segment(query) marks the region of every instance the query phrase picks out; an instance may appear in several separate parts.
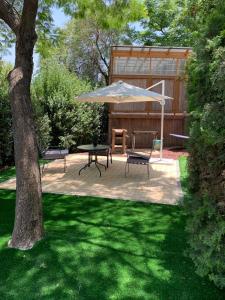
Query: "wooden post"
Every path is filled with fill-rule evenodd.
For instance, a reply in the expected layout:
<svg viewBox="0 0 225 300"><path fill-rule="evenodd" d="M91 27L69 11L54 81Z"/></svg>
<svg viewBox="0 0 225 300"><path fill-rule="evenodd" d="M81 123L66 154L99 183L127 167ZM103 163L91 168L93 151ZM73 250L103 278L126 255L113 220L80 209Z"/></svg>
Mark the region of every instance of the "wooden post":
<svg viewBox="0 0 225 300"><path fill-rule="evenodd" d="M115 151L115 129L112 129L112 153L116 152Z"/></svg>

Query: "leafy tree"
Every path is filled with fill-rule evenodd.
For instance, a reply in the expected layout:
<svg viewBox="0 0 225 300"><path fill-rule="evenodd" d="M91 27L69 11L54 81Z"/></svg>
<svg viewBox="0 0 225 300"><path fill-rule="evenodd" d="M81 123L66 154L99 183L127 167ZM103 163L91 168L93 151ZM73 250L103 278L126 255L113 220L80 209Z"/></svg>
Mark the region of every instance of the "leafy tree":
<svg viewBox="0 0 225 300"><path fill-rule="evenodd" d="M189 171L190 175L190 188L196 196L188 206L188 210L190 217L187 228L190 235L189 239L190 247L189 253L195 264L198 273L203 276L207 275L219 288L225 288L225 125L225 91L224 87L225 69L225 22L224 18L225 10L225 2L222 0L206 1L202 1L201 11L199 15L201 18L201 25L198 38L195 49L195 53L190 62L188 69L189 73L188 88L189 105L191 114Z"/></svg>
<svg viewBox="0 0 225 300"><path fill-rule="evenodd" d="M49 2L44 0L39 0L38 11L37 10L36 30L38 34L38 39L36 47L36 52L44 54L46 48L54 43L57 36L57 29L53 25L53 20L51 14L51 6ZM15 44L16 40L16 36L8 25L0 18L0 54L7 53L7 49ZM22 14L22 10L23 6L22 5L23 1L17 0L12 0L7 2L14 5L11 7L14 7L18 13Z"/></svg>
<svg viewBox="0 0 225 300"><path fill-rule="evenodd" d="M12 121L10 109L10 106L8 94L8 83L6 79L6 78L11 67L10 65L3 63L0 62L0 122L1 126L0 137L0 166L3 166L8 164L12 164L13 160L13 142L11 125Z"/></svg>
<svg viewBox="0 0 225 300"><path fill-rule="evenodd" d="M109 63L110 47L115 44L119 44L123 41L131 42L126 35L126 29L106 29L99 27L95 19L73 19L67 25L65 29L61 30L59 37L58 46L49 49L49 56L53 56L66 65L68 69L75 73L79 78L89 80L93 86L102 82L108 84L109 82Z"/></svg>
<svg viewBox="0 0 225 300"><path fill-rule="evenodd" d="M87 0L72 0L70 1L60 0L55 1L64 8L64 12L77 18L88 18L95 19L99 27L107 29L117 29L121 28L126 27L129 22L134 22L139 20L144 17L145 13L145 6L142 0Z"/></svg>
<svg viewBox="0 0 225 300"><path fill-rule="evenodd" d="M147 13L148 17L142 21L142 25L144 29L141 33L140 37L140 41L147 45L175 46L192 46L195 41L196 33L198 30L198 20L199 18L198 13L200 9L201 5L201 1L197 0L198 1L188 0L184 1L176 0L146 0Z"/></svg>
<svg viewBox="0 0 225 300"><path fill-rule="evenodd" d="M139 20L145 15L144 5L142 1L109 1L96 0L92 1L75 1L76 5L73 3L64 7L65 12L69 14L73 17L65 29L60 31L58 39L58 43L56 47L49 47L49 52L43 57L54 56L58 57L59 61L64 63L70 70L75 72L80 78L89 80L94 85L101 83L109 84L109 72L110 46L121 43L130 44L132 43L130 36L132 29L129 23Z"/></svg>
<svg viewBox="0 0 225 300"><path fill-rule="evenodd" d="M38 7L38 0L25 0L21 3L4 0L0 2L0 18L7 24L14 34L16 39L16 55L15 66L8 76L9 82L9 95L12 112L16 171L17 187L17 198L15 222L11 241L9 242L9 246L21 249L27 249L32 247L34 243L42 238L43 232L40 172L38 162L38 151L35 130L32 113L32 109L30 95L30 86L33 67L33 61L32 59L34 46L37 39L35 29L35 25ZM13 4L19 4L17 7Z"/></svg>
<svg viewBox="0 0 225 300"><path fill-rule="evenodd" d="M37 123L39 130L39 142L40 148L45 148L47 144L66 147L68 148L83 143L90 143L94 134L99 135L101 120L101 114L103 111L103 105L87 103L80 103L74 98L84 92L90 91L91 87L87 82L80 80L63 65L52 59L48 59L43 61L39 72L34 81L32 90L33 100L38 122Z"/></svg>
<svg viewBox="0 0 225 300"><path fill-rule="evenodd" d="M38 151L34 120L32 110L30 91L31 80L33 69L33 53L35 44L37 40L37 35L36 30L39 24L45 30L47 27L45 21L49 15L48 10L51 4L57 4L62 6L69 12L74 9L74 13L84 13L87 11L94 11L94 5L102 7L108 24L118 8L120 8L118 16L113 23L124 23L123 18L129 15L129 7L138 8L134 5L141 2L132 0L128 1L84 1L62 0L54 1L48 0L44 1L32 0L2 0L0 3L0 19L4 22L0 25L7 25L10 31L14 35L16 44L15 50L16 54L15 64L13 69L9 74L9 95L12 112L15 158L17 186L16 213L13 234L8 246L21 249L26 249L30 248L39 240L43 237L43 226L42 209L40 172L38 162ZM44 12L41 16L36 22L38 11L38 4L44 5ZM132 13L136 15L140 13L135 8ZM101 10L97 10L99 18L102 13ZM99 22L102 19L98 18Z"/></svg>

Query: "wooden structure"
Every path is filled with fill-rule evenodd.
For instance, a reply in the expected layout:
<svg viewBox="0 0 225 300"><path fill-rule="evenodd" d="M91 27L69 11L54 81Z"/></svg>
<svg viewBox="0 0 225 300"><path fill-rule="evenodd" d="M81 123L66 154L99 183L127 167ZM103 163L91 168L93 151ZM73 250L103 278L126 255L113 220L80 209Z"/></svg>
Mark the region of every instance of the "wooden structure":
<svg viewBox="0 0 225 300"><path fill-rule="evenodd" d="M126 144L127 134L127 130L125 129L112 129L112 152L115 153L117 149L118 150L119 150L124 154L126 150L127 145Z"/></svg>
<svg viewBox="0 0 225 300"><path fill-rule="evenodd" d="M110 69L110 84L119 80L121 80L130 84L144 88L147 88L162 80L165 80L165 94L175 100L167 100L165 107L164 136L164 143L166 146L179 145L181 142L170 135L171 133L180 134L185 134L186 121L187 117L187 105L185 89L185 64L189 54L191 53L191 48L154 47L124 46L112 46L111 50ZM155 102L140 102L138 103L114 104L110 104L109 113L109 133L110 137L113 128L122 128L127 129L129 137L134 130L138 130L142 131L151 130L160 132L160 127L161 107L159 103ZM136 137L136 147L144 148L150 146L152 142L147 135L141 135ZM160 85L151 90L161 93ZM131 146L131 140L127 143Z"/></svg>

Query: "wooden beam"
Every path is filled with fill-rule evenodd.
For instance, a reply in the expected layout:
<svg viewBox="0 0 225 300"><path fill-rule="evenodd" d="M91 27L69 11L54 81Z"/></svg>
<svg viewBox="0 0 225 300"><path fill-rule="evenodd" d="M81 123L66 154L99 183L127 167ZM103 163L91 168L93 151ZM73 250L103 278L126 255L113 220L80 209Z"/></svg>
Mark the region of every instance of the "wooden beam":
<svg viewBox="0 0 225 300"><path fill-rule="evenodd" d="M190 51L182 52L172 52L164 51L166 52L154 51L130 51L116 50L112 50L112 56L115 57L142 57L147 58L151 57L158 58L175 58L186 59L189 52Z"/></svg>
<svg viewBox="0 0 225 300"><path fill-rule="evenodd" d="M154 77L154 79L162 79L160 80L167 79L173 79L178 77L175 75L149 75L151 74L145 75L140 75L136 74L132 75L122 74L113 74L112 77L112 82L119 81L117 80L130 79L144 79L148 80L150 78Z"/></svg>
<svg viewBox="0 0 225 300"><path fill-rule="evenodd" d="M109 117L109 119L152 119L160 119L161 117L161 112L157 113L112 113L108 115ZM171 113L165 113L165 119L183 119L187 117L188 117L188 115L183 113L175 113L177 114Z"/></svg>

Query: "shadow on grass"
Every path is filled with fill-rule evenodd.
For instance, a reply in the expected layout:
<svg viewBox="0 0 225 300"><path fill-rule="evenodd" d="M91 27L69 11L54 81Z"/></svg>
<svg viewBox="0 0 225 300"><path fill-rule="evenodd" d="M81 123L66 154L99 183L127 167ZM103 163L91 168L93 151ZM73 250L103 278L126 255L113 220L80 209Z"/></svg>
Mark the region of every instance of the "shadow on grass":
<svg viewBox="0 0 225 300"><path fill-rule="evenodd" d="M161 299L166 300L185 299L223 299L223 295L209 282L197 276L194 272L194 268L190 260L182 255L186 245L186 240L184 231L185 219L182 208L173 206L149 204L126 201L103 199L92 197L78 197L62 195L44 194L44 213L46 237L30 251L23 252L12 249L7 249L6 244L13 227L15 193L10 191L0 191L0 232L1 236L0 251L0 266L1 270L0 285L0 299L92 299L126 299Z"/></svg>

